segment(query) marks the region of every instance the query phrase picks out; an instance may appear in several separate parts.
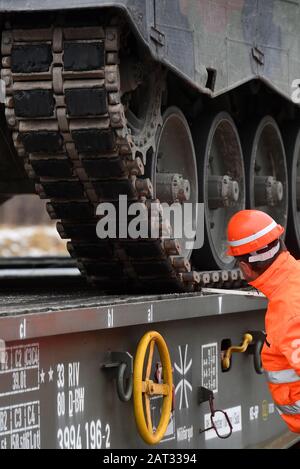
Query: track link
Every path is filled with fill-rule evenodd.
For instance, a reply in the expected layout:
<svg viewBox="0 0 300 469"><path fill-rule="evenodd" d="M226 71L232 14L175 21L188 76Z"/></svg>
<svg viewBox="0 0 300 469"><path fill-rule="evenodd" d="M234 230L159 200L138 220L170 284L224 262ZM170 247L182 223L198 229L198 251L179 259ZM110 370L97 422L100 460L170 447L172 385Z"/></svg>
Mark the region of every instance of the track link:
<svg viewBox="0 0 300 469"><path fill-rule="evenodd" d="M77 259L80 270L90 281L106 291L124 292L137 291L148 292L191 291L198 290L202 286L239 286L243 280L239 271L221 272L193 272L189 262L181 256L176 240L151 239L145 240L118 239L99 240L96 233L97 218L95 214L99 202L110 202L116 204L121 194L128 197L129 203L142 202L148 210L153 194L151 181L144 177L144 164L139 155L127 124L122 103L119 66L120 32L118 27L68 27L55 26L45 29L20 29L8 28L2 35L2 78L5 82L7 95L5 112L8 125L12 129L14 145L19 156L23 161L28 175L35 180L37 192L41 198L49 199L47 209L51 218L59 220L57 228L61 238L71 240L68 244L69 253Z"/></svg>

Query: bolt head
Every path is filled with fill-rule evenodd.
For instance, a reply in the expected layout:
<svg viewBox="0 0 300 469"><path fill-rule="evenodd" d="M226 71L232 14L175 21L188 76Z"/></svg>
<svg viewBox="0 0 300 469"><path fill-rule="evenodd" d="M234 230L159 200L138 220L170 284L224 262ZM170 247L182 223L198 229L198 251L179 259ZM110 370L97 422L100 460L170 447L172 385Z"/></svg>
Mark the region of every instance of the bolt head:
<svg viewBox="0 0 300 469"><path fill-rule="evenodd" d="M112 41L114 41L116 38L116 34L113 32L108 32L107 36L107 40Z"/></svg>
<svg viewBox="0 0 300 469"><path fill-rule="evenodd" d="M276 193L278 201L282 202L284 193L283 188L283 184L279 181L277 181L276 188Z"/></svg>
<svg viewBox="0 0 300 469"><path fill-rule="evenodd" d="M240 191L239 189L239 185L237 181L233 181L232 186L232 195L234 202L237 202L239 199L239 195Z"/></svg>
<svg viewBox="0 0 300 469"><path fill-rule="evenodd" d="M10 57L3 57L2 59L2 63L3 67L9 67L10 63Z"/></svg>
<svg viewBox="0 0 300 469"><path fill-rule="evenodd" d="M112 122L116 124L118 124L120 122L120 118L119 114L113 114L112 117Z"/></svg>
<svg viewBox="0 0 300 469"><path fill-rule="evenodd" d="M108 83L113 84L115 81L115 75L113 73L109 73L111 74L108 74L107 79Z"/></svg>

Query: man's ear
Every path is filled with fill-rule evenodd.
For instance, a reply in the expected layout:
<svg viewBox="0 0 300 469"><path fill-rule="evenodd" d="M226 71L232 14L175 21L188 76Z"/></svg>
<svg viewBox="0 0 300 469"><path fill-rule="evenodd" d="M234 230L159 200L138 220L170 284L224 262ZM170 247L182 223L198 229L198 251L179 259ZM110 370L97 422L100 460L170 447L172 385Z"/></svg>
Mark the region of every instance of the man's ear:
<svg viewBox="0 0 300 469"><path fill-rule="evenodd" d="M251 267L247 262L241 261L239 264L239 266L241 269L245 277L245 279L250 281L255 279L257 276L254 271L253 271Z"/></svg>

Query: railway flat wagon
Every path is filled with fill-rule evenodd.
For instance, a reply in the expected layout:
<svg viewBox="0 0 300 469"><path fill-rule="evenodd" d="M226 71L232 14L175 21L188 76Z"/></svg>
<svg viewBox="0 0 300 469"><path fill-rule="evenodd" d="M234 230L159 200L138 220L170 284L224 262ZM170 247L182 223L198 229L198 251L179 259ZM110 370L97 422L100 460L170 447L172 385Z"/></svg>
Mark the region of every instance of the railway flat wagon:
<svg viewBox="0 0 300 469"><path fill-rule="evenodd" d="M0 449L12 448L113 449L151 449L172 450L236 448L286 448L295 444L300 436L288 432L274 406L263 376L259 354L264 340L262 332L266 300L260 296L216 293L114 298L79 291L76 295L58 290L53 296L48 293L8 295L2 293L2 304L0 312L1 348L0 383Z"/></svg>

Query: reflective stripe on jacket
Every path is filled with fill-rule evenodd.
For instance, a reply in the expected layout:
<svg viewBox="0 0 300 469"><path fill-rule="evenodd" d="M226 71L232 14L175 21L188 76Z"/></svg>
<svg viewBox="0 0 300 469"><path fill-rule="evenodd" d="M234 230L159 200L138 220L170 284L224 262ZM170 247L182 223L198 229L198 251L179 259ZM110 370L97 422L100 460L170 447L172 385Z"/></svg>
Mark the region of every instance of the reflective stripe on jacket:
<svg viewBox="0 0 300 469"><path fill-rule="evenodd" d="M276 260L269 269L265 272L255 281L250 284L265 294L269 300L268 310L266 316L266 328L267 338L262 351L262 361L270 391L278 411L292 432L300 433L300 262L295 260L288 252L283 252Z"/></svg>

